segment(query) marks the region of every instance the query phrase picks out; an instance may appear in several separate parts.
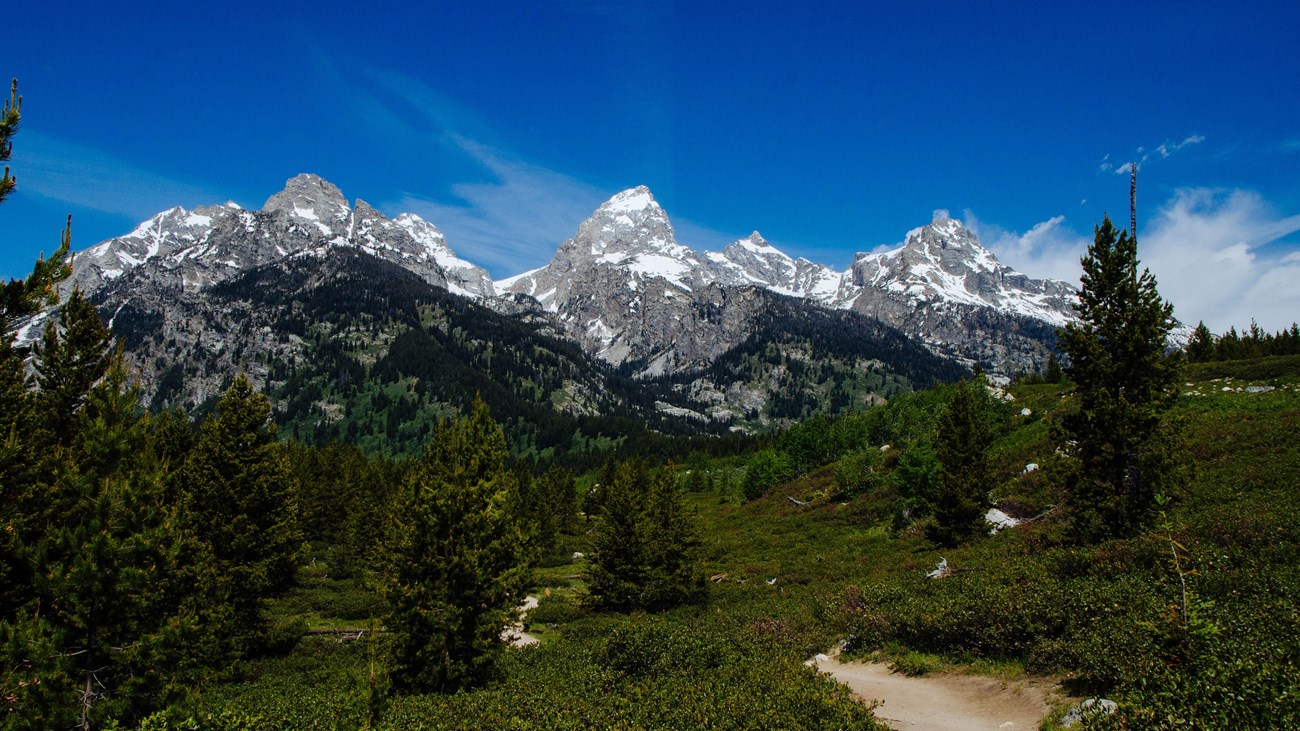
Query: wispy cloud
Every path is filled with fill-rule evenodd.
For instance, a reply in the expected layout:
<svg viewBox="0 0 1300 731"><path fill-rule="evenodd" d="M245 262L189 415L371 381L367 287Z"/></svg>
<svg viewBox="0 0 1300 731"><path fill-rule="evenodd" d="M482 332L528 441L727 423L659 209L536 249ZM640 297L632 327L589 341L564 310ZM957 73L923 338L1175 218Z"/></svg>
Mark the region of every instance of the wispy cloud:
<svg viewBox="0 0 1300 731"><path fill-rule="evenodd" d="M1202 320L1216 333L1234 325L1240 328L1254 318L1266 329L1276 330L1288 326L1300 314L1300 261L1294 252L1276 251L1275 242L1300 231L1300 215L1281 216L1256 193L1242 190L1222 191L1200 188L1179 190L1139 232L1139 244L1144 263L1156 274L1161 294L1175 304L1177 317L1192 324Z"/></svg>
<svg viewBox="0 0 1300 731"><path fill-rule="evenodd" d="M225 198L205 186L181 181L137 167L113 155L85 146L58 140L36 132L24 132L22 149L14 151L14 163L20 165L22 189L24 193L139 220L176 205L191 206L224 202Z"/></svg>
<svg viewBox="0 0 1300 731"><path fill-rule="evenodd" d="M994 224L980 221L971 210L965 210L965 223L996 256L1000 261L1017 270L1035 277L1046 277L1066 281L1078 285L1081 272L1080 259L1085 253L1090 240L1064 225L1065 216L1058 215L1036 224L1024 233L1004 229Z"/></svg>
<svg viewBox="0 0 1300 731"><path fill-rule="evenodd" d="M447 197L407 191L393 199L381 202L380 207L390 214L413 212L439 227L460 255L487 268L494 277L501 278L544 265L552 257L558 245L574 235L580 223L615 192L526 159L502 142L505 136L486 123L476 111L408 76L373 68L363 73L370 86L357 86L348 92L356 111L371 124L409 140L420 140L469 163L478 181L451 183ZM673 219L678 241L695 249L720 248L738 238L683 219ZM644 181L623 181L630 187ZM348 84L340 73L336 81Z"/></svg>
<svg viewBox="0 0 1300 731"><path fill-rule="evenodd" d="M515 274L543 265L552 257L558 244L573 236L578 226L609 194L570 176L511 157L467 139L459 138L460 147L490 172L493 178L490 182L459 183L452 186L453 201L437 200L411 193L382 205L389 213L412 212L434 223L448 238L448 242L460 255L485 267L497 278Z"/></svg>
<svg viewBox="0 0 1300 731"><path fill-rule="evenodd" d="M1161 159L1167 159L1174 153L1188 146L1198 144L1205 141L1205 136L1193 134L1178 142L1167 140L1152 148L1138 147L1133 157L1122 163L1117 164L1113 162L1111 154L1106 154L1098 167L1099 172L1113 172L1117 174L1128 174L1132 169L1133 164L1143 165L1157 156Z"/></svg>

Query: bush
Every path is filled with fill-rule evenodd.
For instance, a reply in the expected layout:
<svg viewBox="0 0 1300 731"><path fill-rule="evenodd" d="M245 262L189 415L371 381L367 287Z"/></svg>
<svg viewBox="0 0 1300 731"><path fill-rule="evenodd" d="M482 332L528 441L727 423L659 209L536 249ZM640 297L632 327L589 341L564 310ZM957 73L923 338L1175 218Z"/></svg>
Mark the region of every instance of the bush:
<svg viewBox="0 0 1300 731"><path fill-rule="evenodd" d="M765 449L755 454L748 463L742 482L742 491L746 500L756 500L774 486L791 479L795 476L795 470L789 458L782 452L772 449Z"/></svg>
<svg viewBox="0 0 1300 731"><path fill-rule="evenodd" d="M590 614L569 596L556 593L542 597L539 602L537 607L530 611L526 619L529 624L549 625L568 624Z"/></svg>
<svg viewBox="0 0 1300 731"><path fill-rule="evenodd" d="M879 449L868 448L847 454L836 462L834 467L835 483L839 495L846 498L852 498L870 491L885 482L885 474L881 466L883 459Z"/></svg>

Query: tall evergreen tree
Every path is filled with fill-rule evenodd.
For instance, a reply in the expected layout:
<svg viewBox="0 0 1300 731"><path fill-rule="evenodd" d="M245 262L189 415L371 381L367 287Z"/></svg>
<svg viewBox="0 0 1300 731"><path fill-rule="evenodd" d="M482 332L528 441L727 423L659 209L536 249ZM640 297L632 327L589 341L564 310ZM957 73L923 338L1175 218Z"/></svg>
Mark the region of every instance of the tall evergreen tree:
<svg viewBox="0 0 1300 731"><path fill-rule="evenodd" d="M73 725L88 729L109 718L131 719L159 705L170 674L194 648L174 638L181 598L193 587L189 581L176 581L175 550L182 542L182 525L164 497L164 470L150 448L148 420L141 414L138 390L129 385L120 353L109 358L102 378L86 372L85 363L98 363L107 355L105 338L77 336L94 330L97 314L74 300L47 333L36 363L42 377L59 389L59 402L77 404L62 425L59 439L40 445L41 467L10 509L22 520L12 521L17 574L6 588L6 612L0 619L10 654L26 651L23 671L39 677L46 689L23 712L50 726ZM76 395L72 384L81 384L88 391Z"/></svg>
<svg viewBox="0 0 1300 731"><path fill-rule="evenodd" d="M139 391L129 386L120 354L112 361L106 377L88 394L69 448L63 450L50 502L57 512L39 546L37 558L41 569L37 590L64 656L68 658L66 672L77 680L79 703L78 724L86 730L109 718L127 719L153 707L162 682L153 661L161 658L162 634L173 609L165 601L170 551L177 541L178 527L163 501L163 473L147 446L147 422L139 411Z"/></svg>
<svg viewBox="0 0 1300 731"><path fill-rule="evenodd" d="M616 466L606 493L600 522L594 534L587 576L590 603L598 607L622 611L641 609L655 611L702 600L707 591L699 556L699 542L684 503L676 475L668 468L652 476L640 462L626 462Z"/></svg>
<svg viewBox="0 0 1300 731"><path fill-rule="evenodd" d="M1188 360L1192 362L1202 362L1211 360L1214 356L1215 347L1214 336L1202 320L1195 329L1185 349Z"/></svg>
<svg viewBox="0 0 1300 731"><path fill-rule="evenodd" d="M606 475L602 481L603 497L599 523L593 535L586 580L590 601L598 607L616 610L630 610L642 606L641 593L649 578L648 556L649 550L645 524L642 518L648 483L644 466L632 461L615 464L611 460L604 471Z"/></svg>
<svg viewBox="0 0 1300 731"><path fill-rule="evenodd" d="M1077 386L1079 410L1063 419L1062 448L1079 466L1070 488L1071 508L1076 529L1083 538L1134 535L1153 516L1156 496L1169 488L1175 476L1172 451L1172 430L1164 415L1177 397L1177 363L1166 351L1168 336L1174 326L1173 306L1160 298L1154 277L1145 269L1139 274L1136 241L1126 232L1117 232L1108 218L1103 220L1083 261L1083 276L1076 309L1080 319L1060 331L1060 342L1070 361L1068 373Z"/></svg>
<svg viewBox="0 0 1300 731"><path fill-rule="evenodd" d="M652 612L685 604L698 603L704 600L707 594L707 584L700 558L700 542L689 511L683 499L680 482L674 470L667 466L651 479L645 512L647 544L648 581L642 592L642 605Z"/></svg>
<svg viewBox="0 0 1300 731"><path fill-rule="evenodd" d="M392 638L392 684L398 691L449 692L483 682L494 674L497 659L504 646L501 634L522 597L527 570L520 521L513 508L518 505L518 478L504 463L508 454L503 432L492 419L485 403L476 398L467 417L438 427L420 463L405 481L403 502L392 531L386 593L390 608L385 623Z"/></svg>
<svg viewBox="0 0 1300 731"><path fill-rule="evenodd" d="M229 583L223 599L228 601L236 624L235 639L238 651L248 655L264 648L270 630L261 608L264 600L284 592L294 580L305 547L299 521L297 480L280 445L275 440L275 426L270 420L270 403L264 395L256 392L241 373L218 402L216 413L205 421L181 476L187 511L201 540L208 545L219 574Z"/></svg>
<svg viewBox="0 0 1300 731"><path fill-rule="evenodd" d="M572 533L576 523L577 513L577 496L575 479L572 471L559 467L553 467L546 472L529 479L521 479L521 486L526 486L521 497L520 513L534 529L534 539L538 559L545 565L562 560L559 540L562 533Z"/></svg>
<svg viewBox="0 0 1300 731"><path fill-rule="evenodd" d="M68 447L74 438L80 410L90 395L92 386L107 373L112 357L111 347L112 333L100 318L94 305L78 290L74 290L60 311L58 321L51 320L46 327L37 350L35 369L39 393L37 398L43 424L55 445Z"/></svg>
<svg viewBox="0 0 1300 731"><path fill-rule="evenodd" d="M10 159L12 151L11 137L17 132L20 123L22 99L17 93L17 79L12 79L11 95L0 112L0 162L6 162ZM6 165L0 179L0 202L4 201L15 186L16 182L11 176L9 167Z"/></svg>
<svg viewBox="0 0 1300 731"><path fill-rule="evenodd" d="M29 597L31 566L22 558L24 538L35 530L36 522L26 509L29 491L34 487L39 469L40 453L32 436L36 428L34 398L26 383L22 360L10 346L9 338L0 333L0 619L7 617Z"/></svg>
<svg viewBox="0 0 1300 731"><path fill-rule="evenodd" d="M948 405L940 418L935 450L939 465L937 490L930 503L935 522L927 534L930 539L942 545L953 546L976 535L983 527L991 490L994 486L992 469L988 454L992 440L986 392L981 377L971 381L964 380L958 384Z"/></svg>

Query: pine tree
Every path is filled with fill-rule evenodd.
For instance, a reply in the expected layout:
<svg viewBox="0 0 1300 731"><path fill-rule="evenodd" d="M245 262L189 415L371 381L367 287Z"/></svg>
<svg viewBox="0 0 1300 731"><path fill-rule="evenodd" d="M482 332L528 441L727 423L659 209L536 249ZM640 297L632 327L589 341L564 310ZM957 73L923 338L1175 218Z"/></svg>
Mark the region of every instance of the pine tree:
<svg viewBox="0 0 1300 731"><path fill-rule="evenodd" d="M989 492L994 487L992 470L988 454L992 436L987 408L987 398L982 379L959 382L948 405L939 420L935 451L939 465L937 490L929 504L936 523L926 532L929 538L940 545L954 546L976 535L983 527Z"/></svg>
<svg viewBox="0 0 1300 731"><path fill-rule="evenodd" d="M1071 360L1067 372L1075 383L1080 409L1063 420L1062 449L1077 462L1078 470L1069 489L1075 527L1081 537L1092 539L1135 534L1154 514L1156 496L1169 489L1176 476L1172 454L1172 431L1164 415L1177 397L1177 362L1166 352L1167 338L1175 324L1172 306L1160 298L1154 277L1145 269L1139 275L1136 242L1127 232L1117 232L1107 217L1096 230L1094 241L1083 260L1082 286L1076 307L1080 319L1060 331L1060 344Z"/></svg>
<svg viewBox="0 0 1300 731"><path fill-rule="evenodd" d="M281 446L275 442L275 426L270 421L270 403L264 395L254 392L247 378L240 374L218 402L216 414L205 421L181 475L186 510L200 539L209 547L217 570L229 586L219 598L228 601L236 627L236 644L239 652L246 655L265 649L270 629L262 612L262 602L285 591L292 585L304 547L298 512L298 486Z"/></svg>
<svg viewBox="0 0 1300 731"><path fill-rule="evenodd" d="M449 692L478 684L494 675L497 658L505 646L501 635L521 598L527 571L520 521L513 509L518 503L518 477L505 466L507 451L503 431L492 419L485 403L477 397L467 417L438 427L421 461L405 482L403 502L391 535L387 588L389 612L385 623L391 635L393 656L392 683L398 691Z"/></svg>
<svg viewBox="0 0 1300 731"><path fill-rule="evenodd" d="M1234 326L1230 326L1228 330L1215 342L1215 360L1233 360L1242 357L1243 348L1241 339Z"/></svg>
<svg viewBox="0 0 1300 731"><path fill-rule="evenodd" d="M699 557L699 542L684 503L676 475L670 468L652 476L640 462L625 462L615 467L607 490L600 523L594 533L587 575L589 598L593 606L620 611L643 609L655 611L702 600L706 594L706 585Z"/></svg>
<svg viewBox="0 0 1300 731"><path fill-rule="evenodd" d="M534 538L538 557L545 565L562 559L559 553L559 539L561 534L573 532L577 515L577 495L574 475L569 470L559 467L553 467L546 472L533 478L521 477L520 484L526 486L521 495L520 513L533 528Z"/></svg>
<svg viewBox="0 0 1300 731"><path fill-rule="evenodd" d="M642 589L648 582L648 540L642 515L648 485L644 468L638 463L630 461L619 464L607 463L600 522L593 536L586 579L591 604L601 608L625 611L640 607Z"/></svg>
<svg viewBox="0 0 1300 731"><path fill-rule="evenodd" d="M676 473L670 466L651 479L644 518L647 543L648 581L642 593L642 606L649 611L658 611L685 604L700 603L707 596L707 585L700 559L700 542L685 503Z"/></svg>
<svg viewBox="0 0 1300 731"><path fill-rule="evenodd" d="M12 79L11 95L0 112L0 162L6 162L10 159L12 151L11 137L17 132L21 116L22 98L17 95L17 79ZM12 191L17 182L10 176L10 168L6 165L0 179L0 202L3 202Z"/></svg>
<svg viewBox="0 0 1300 731"><path fill-rule="evenodd" d="M1215 348L1214 336L1202 320L1195 329L1186 347L1186 354L1189 361L1194 362L1204 362L1213 359Z"/></svg>
<svg viewBox="0 0 1300 731"><path fill-rule="evenodd" d="M26 647L28 672L36 675L59 702L36 712L50 725L77 725L86 730L111 717L127 721L155 708L161 701L172 672L184 664L194 645L176 638L181 602L195 584L177 577L176 552L185 539L174 509L165 503L164 468L150 448L148 419L141 414L139 391L129 384L120 352L109 359L107 371L78 401L80 405L65 425L65 443L44 444L42 469L31 490L16 505L26 520L16 532L26 596L12 597L2 623L13 653L22 651L22 641L42 643L53 651ZM93 312L72 308L61 313L62 325L46 338L44 354L58 353L56 361L37 361L64 388L71 381L56 377L59 364L97 362L105 342L97 338L77 341L90 352L73 353L71 334L79 332L74 319L94 316Z"/></svg>
<svg viewBox="0 0 1300 731"><path fill-rule="evenodd" d="M33 437L36 426L34 397L26 382L22 360L10 346L9 338L0 334L0 619L7 618L29 598L32 567L23 557L25 538L38 529L39 522L26 510L30 492L38 480L41 456Z"/></svg>
<svg viewBox="0 0 1300 731"><path fill-rule="evenodd" d="M139 414L139 392L128 385L120 354L112 360L106 377L88 394L70 445L59 465L51 503L58 514L39 546L38 560L42 570L37 592L45 606L44 616L55 628L55 637L69 659L67 672L79 680L79 724L84 730L108 718L128 719L150 708L161 681L153 664L140 664L144 658L158 659L161 633L172 612L163 600L168 573L168 552L177 539L176 526L162 502L163 473L147 446L147 421Z"/></svg>
<svg viewBox="0 0 1300 731"><path fill-rule="evenodd" d="M1063 378L1063 372L1059 361L1054 353L1048 355L1049 357L1046 366L1044 377L1044 383L1055 384L1059 384Z"/></svg>
<svg viewBox="0 0 1300 731"><path fill-rule="evenodd" d="M64 509L53 486L55 465L71 458L69 451L83 417L82 406L109 367L111 336L93 307L76 291L64 308L47 324L34 363L40 390L33 392L25 380L24 367L8 336L0 336L0 447L0 520L4 531L0 539L0 608L6 617L28 600L39 563L33 553L45 536L46 526L61 523Z"/></svg>
<svg viewBox="0 0 1300 731"><path fill-rule="evenodd" d="M75 290L61 309L57 323L53 319L48 323L36 352L35 370L39 392L37 400L43 424L54 444L67 447L74 437L78 415L92 388L107 372L111 359L112 333L100 318L96 309L79 290Z"/></svg>

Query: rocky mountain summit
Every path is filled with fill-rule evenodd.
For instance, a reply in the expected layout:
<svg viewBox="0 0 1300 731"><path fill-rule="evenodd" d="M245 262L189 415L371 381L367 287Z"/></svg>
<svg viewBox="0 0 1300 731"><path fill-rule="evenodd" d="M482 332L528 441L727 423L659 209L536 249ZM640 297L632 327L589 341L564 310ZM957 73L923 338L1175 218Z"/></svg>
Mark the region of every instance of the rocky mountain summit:
<svg viewBox="0 0 1300 731"><path fill-rule="evenodd" d="M531 297L556 318L561 327L587 351L611 365L635 364L641 376L656 376L701 367L745 339L752 329L746 325L755 313L753 294L724 288L706 258L677 242L667 215L645 187L639 187L615 195L579 226L576 236L560 245L553 259L544 267L497 282L498 292Z"/></svg>
<svg viewBox="0 0 1300 731"><path fill-rule="evenodd" d="M841 291L847 294L837 305L878 318L922 340L935 352L1007 374L1034 368L1044 360L1055 338L1055 329L1076 318L1072 305L1078 290L1071 284L1056 280L1031 278L1004 265L958 221L939 211L932 224L910 231L903 246L891 251L858 255L846 275L850 283Z"/></svg>

